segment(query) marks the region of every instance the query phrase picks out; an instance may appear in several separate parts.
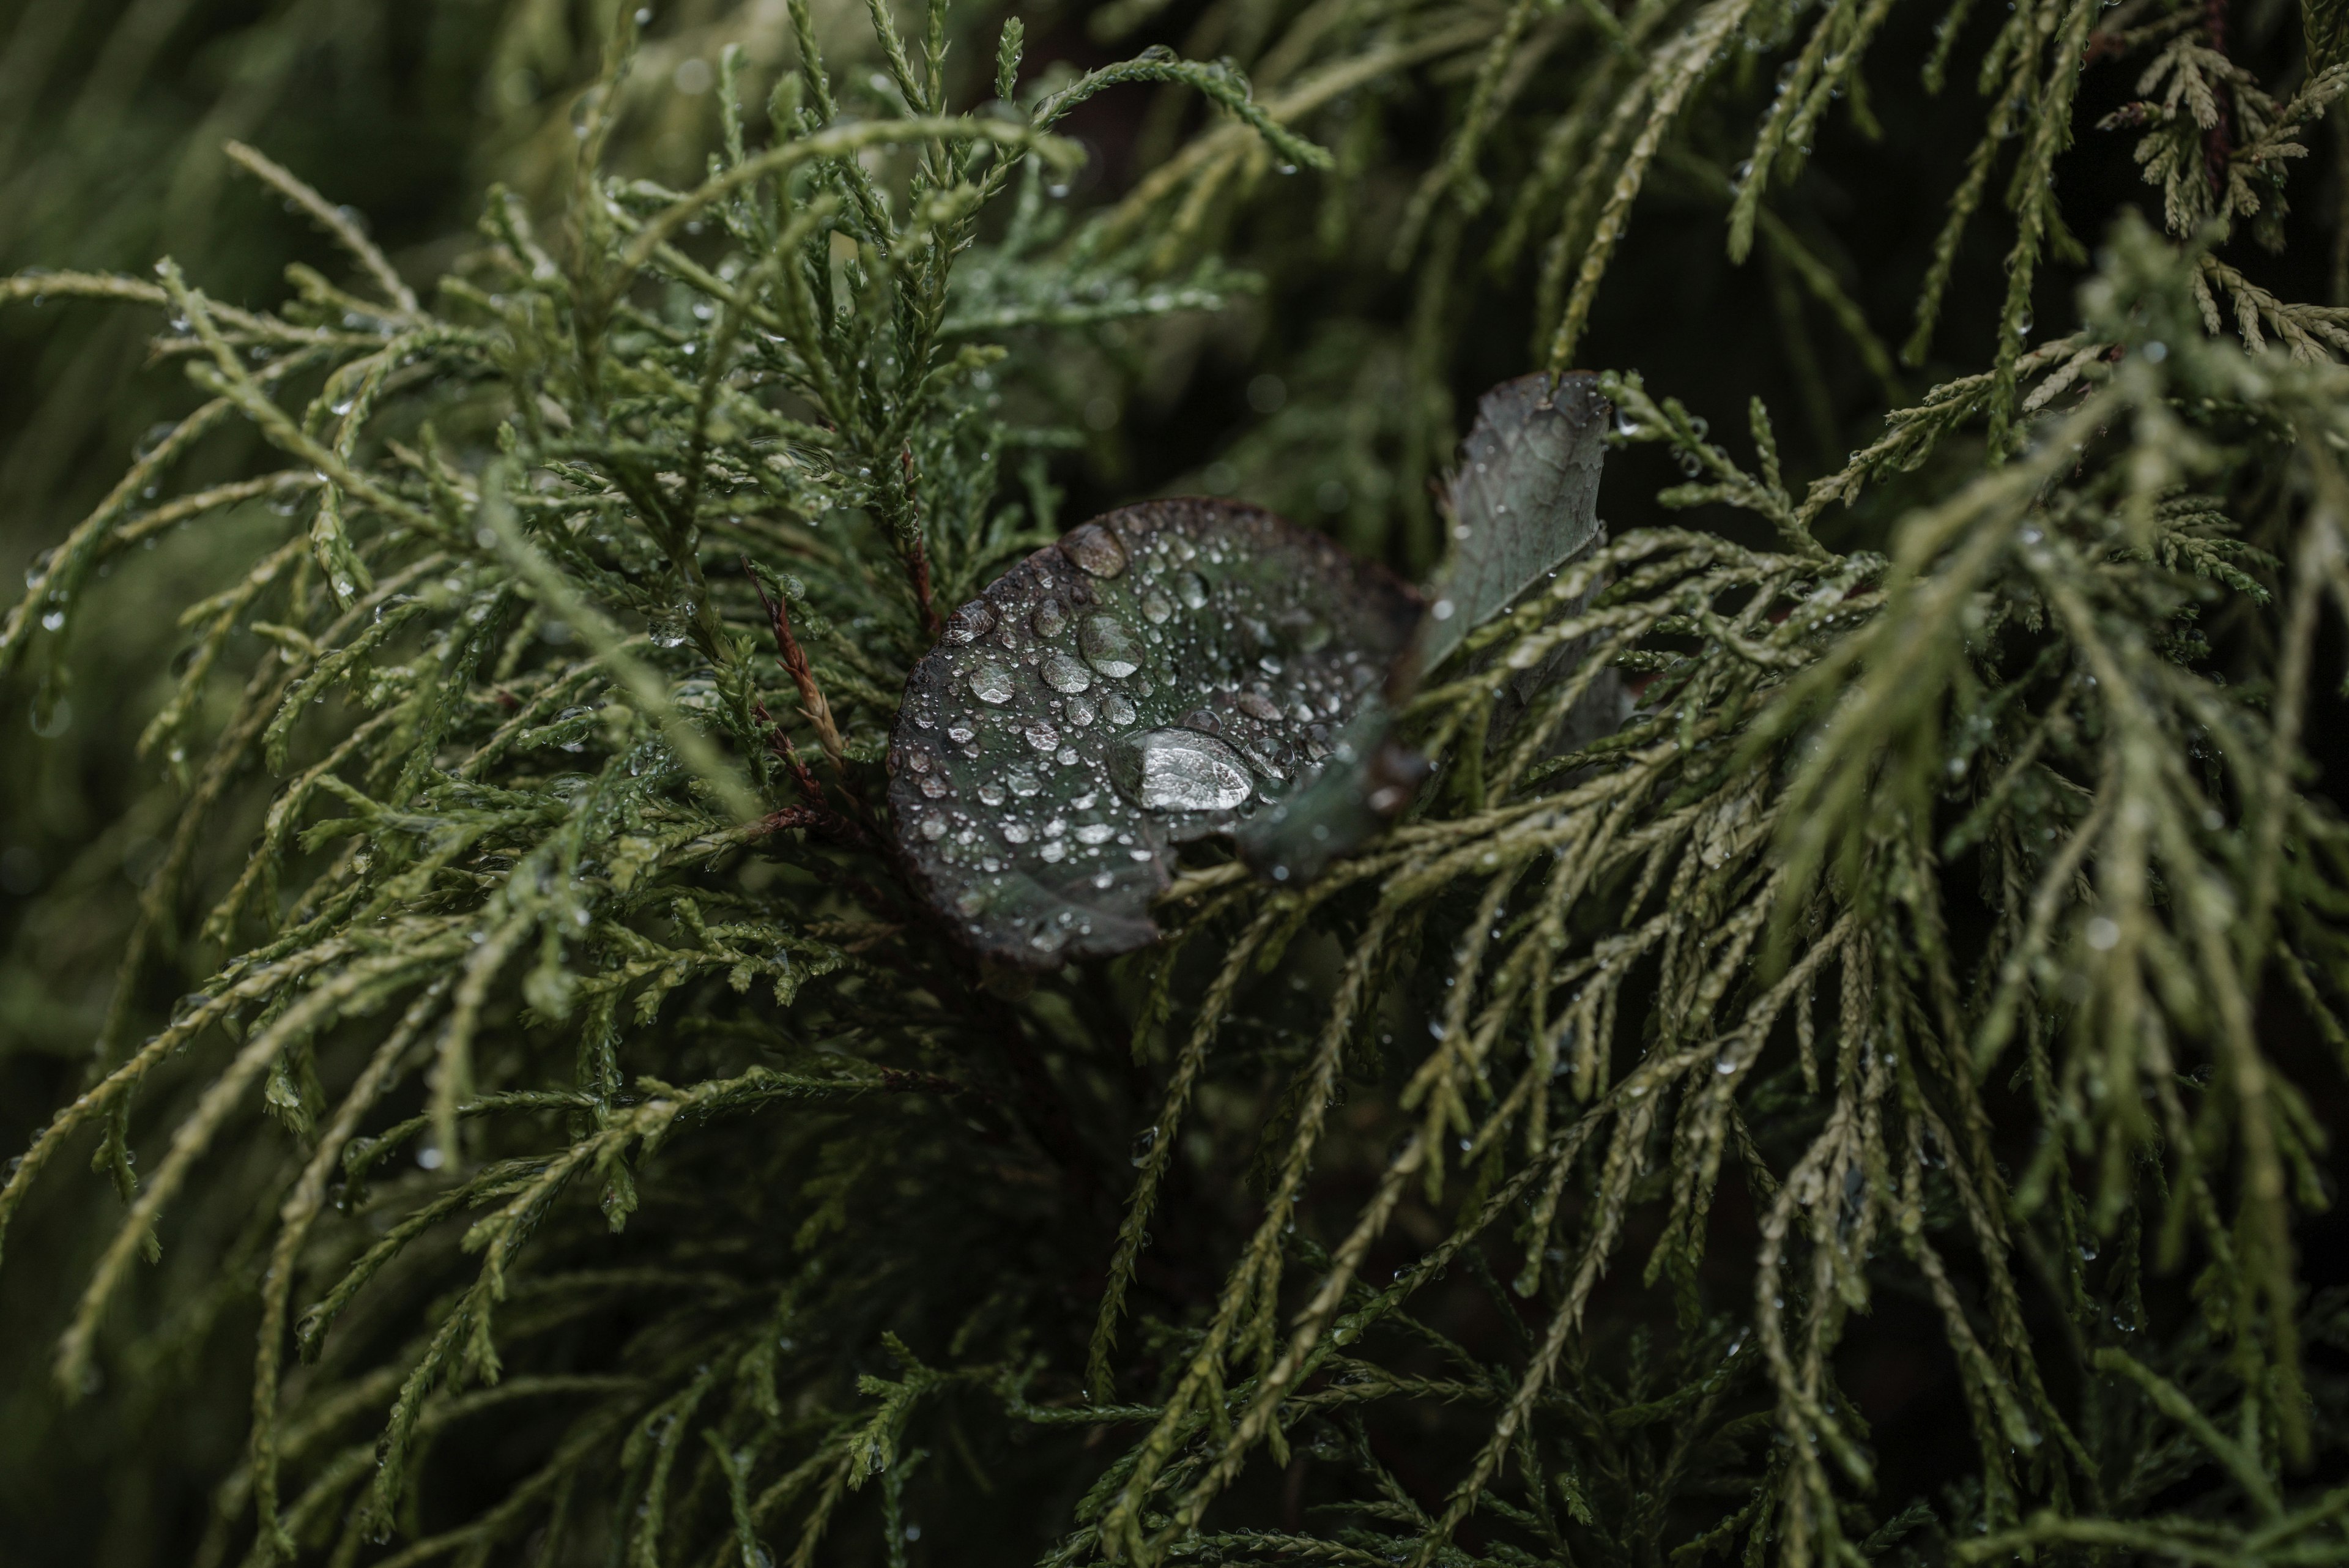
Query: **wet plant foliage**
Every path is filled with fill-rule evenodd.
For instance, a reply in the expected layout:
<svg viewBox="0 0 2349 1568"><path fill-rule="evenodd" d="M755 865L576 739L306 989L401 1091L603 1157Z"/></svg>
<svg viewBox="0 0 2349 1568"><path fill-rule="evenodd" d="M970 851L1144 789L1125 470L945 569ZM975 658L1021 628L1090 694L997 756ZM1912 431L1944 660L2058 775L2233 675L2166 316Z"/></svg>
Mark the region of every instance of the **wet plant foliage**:
<svg viewBox="0 0 2349 1568"><path fill-rule="evenodd" d="M209 1475L195 1563L1084 1564L2322 1563L2349 1560L2349 1298L2320 1275L2349 1050L2349 831L2325 786L2349 572L2349 307L2292 297L2276 254L2340 244L2309 177L2349 80L2328 16L2176 0L2023 0L1994 15L1872 0L1214 6L1194 41L1087 72L1027 66L1023 29L871 5L861 53L827 67L818 14L796 0L761 23L789 64L714 57L709 161L666 181L616 171L616 128L649 50L624 8L564 142L559 198L494 192L471 245L420 286L326 192L251 147L226 155L344 255L262 309L182 267L11 275L0 303L140 311L192 399L27 576L0 650L40 736L125 711L80 656L148 543L210 539L231 569L172 594L183 646L140 720L152 839L85 1074L0 1179L1 1266L65 1293L53 1373L84 1410L228 1366L243 1443ZM1279 288L1373 266L1405 295L1400 327L1330 320L1229 454L1430 587L1237 500L1143 501L1071 529L1062 487L1113 368ZM1759 397L1723 435L1652 375L1576 372L1661 191L1772 279L1797 396L1818 409L1826 344L1876 400L1864 444L1806 469ZM1909 314L1911 363L1961 337L1961 360L1917 394L1801 194L1826 128L1882 130L1885 79L1961 99L1979 99ZM1489 277L1525 284L1532 344L1461 448L1445 357ZM1931 1435L1872 1427L1863 1343L1880 1327L1943 1380ZM1081 111L1111 92L1152 95L1126 183L1078 198ZM2058 164L2092 133L2115 138L2146 215L2067 220ZM1593 502L1601 441L1610 486L1678 467L1640 526L1603 526ZM1085 24L1115 43L1169 8L1122 0ZM224 474L202 461L232 433L267 458Z"/></svg>
<svg viewBox="0 0 2349 1568"><path fill-rule="evenodd" d="M940 647L914 667L890 758L894 820L926 897L979 952L1026 967L1128 951L1157 939L1149 907L1169 883L1175 846L1279 812L1284 796L1311 788L1330 763L1364 789L1370 755L1386 743L1388 684L1422 615L1417 596L1385 572L1262 510L1227 503L1173 500L1128 508L1083 524L1005 575L948 618ZM1364 812L1391 815L1405 796L1397 787ZM1319 823L1323 858L1348 848Z"/></svg>

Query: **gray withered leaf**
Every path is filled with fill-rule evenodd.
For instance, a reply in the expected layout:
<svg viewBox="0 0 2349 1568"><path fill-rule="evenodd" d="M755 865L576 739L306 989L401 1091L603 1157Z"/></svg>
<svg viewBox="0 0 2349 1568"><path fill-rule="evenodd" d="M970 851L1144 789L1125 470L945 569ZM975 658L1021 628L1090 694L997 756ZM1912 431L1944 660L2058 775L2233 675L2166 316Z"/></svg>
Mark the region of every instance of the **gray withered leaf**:
<svg viewBox="0 0 2349 1568"><path fill-rule="evenodd" d="M1604 433L1612 412L1590 373L1556 377L1536 373L1504 383L1485 395L1447 491L1453 543L1426 597L1432 604L1413 647L1397 665L1381 701L1366 704L1341 754L1307 787L1240 826L1234 835L1249 863L1274 877L1309 879L1369 836L1411 795L1426 765L1388 735L1391 708L1458 647L1466 633L1506 608L1520 594L1597 543L1603 531L1596 511ZM1622 718L1620 681L1608 670L1593 680L1547 743L1548 753L1575 749L1615 729ZM1563 645L1538 667L1513 677L1494 711L1492 733L1506 734L1544 688L1570 676L1588 652L1579 639Z"/></svg>
<svg viewBox="0 0 2349 1568"><path fill-rule="evenodd" d="M1596 510L1605 437L1611 410L1590 373L1577 372L1557 377L1539 372L1502 383L1484 395L1448 490L1454 539L1429 596L1433 610L1423 626L1417 662L1421 671L1433 670L1475 627L1501 612L1528 587L1593 544L1602 532Z"/></svg>
<svg viewBox="0 0 2349 1568"><path fill-rule="evenodd" d="M1406 584L1319 536L1251 505L1178 499L1130 506L1081 525L1012 568L952 615L943 640L911 672L890 752L892 812L910 875L926 898L982 956L1030 969L1133 950L1156 939L1150 901L1168 883L1176 846L1213 834L1237 836L1253 861L1249 830L1330 773L1345 775L1343 809L1316 811L1294 831L1338 853L1407 795L1407 783L1370 802L1388 722L1388 688L1422 617L1422 600Z"/></svg>

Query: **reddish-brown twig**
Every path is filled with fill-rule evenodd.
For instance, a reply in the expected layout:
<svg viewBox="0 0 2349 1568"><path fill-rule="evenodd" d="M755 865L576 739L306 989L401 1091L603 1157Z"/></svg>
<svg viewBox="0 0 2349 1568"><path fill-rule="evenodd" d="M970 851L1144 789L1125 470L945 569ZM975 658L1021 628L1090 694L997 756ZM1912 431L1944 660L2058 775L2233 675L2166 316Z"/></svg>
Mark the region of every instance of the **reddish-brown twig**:
<svg viewBox="0 0 2349 1568"><path fill-rule="evenodd" d="M926 635L934 641L943 633L943 622L936 607L926 551L916 524L907 542L901 548ZM918 518L913 456L909 444L901 449L901 464L909 514Z"/></svg>
<svg viewBox="0 0 2349 1568"><path fill-rule="evenodd" d="M815 729L818 740L837 774L844 781L847 775L843 742L828 705L817 683L805 655L793 635L784 600L768 594L763 583L745 558L742 568L750 578L767 613L780 663L792 680L800 695L802 712Z"/></svg>

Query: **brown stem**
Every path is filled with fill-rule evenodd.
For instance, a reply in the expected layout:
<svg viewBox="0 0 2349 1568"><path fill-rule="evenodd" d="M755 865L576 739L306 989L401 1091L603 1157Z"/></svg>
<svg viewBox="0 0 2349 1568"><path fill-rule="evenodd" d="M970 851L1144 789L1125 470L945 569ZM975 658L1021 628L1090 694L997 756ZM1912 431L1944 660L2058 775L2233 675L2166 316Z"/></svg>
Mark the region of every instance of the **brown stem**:
<svg viewBox="0 0 2349 1568"><path fill-rule="evenodd" d="M785 604L780 597L770 597L762 582L746 560L742 564L767 612L781 664L792 680L800 694L803 714L815 728L820 743L843 784L847 776L843 742L827 703L814 678L811 666L792 630Z"/></svg>
<svg viewBox="0 0 2349 1568"><path fill-rule="evenodd" d="M935 603L928 560L916 522L906 542L901 548L927 637L935 642L942 634L943 623ZM909 444L901 449L901 463L909 514L918 520L919 509L916 500L914 462Z"/></svg>

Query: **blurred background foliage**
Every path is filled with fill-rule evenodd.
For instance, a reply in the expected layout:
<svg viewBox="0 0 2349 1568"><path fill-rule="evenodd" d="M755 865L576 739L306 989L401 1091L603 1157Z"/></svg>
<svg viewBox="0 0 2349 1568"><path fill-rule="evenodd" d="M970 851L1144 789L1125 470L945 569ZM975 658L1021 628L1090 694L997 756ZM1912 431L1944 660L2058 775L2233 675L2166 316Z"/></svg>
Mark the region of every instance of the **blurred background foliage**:
<svg viewBox="0 0 2349 1568"><path fill-rule="evenodd" d="M1260 500L1411 572L1425 569L1438 547L1429 491L1481 389L1538 361L1560 302L1513 202L1428 192L1505 7L1471 0L1427 17L1408 57L1337 85L1311 75L1299 16L1341 9L1259 0L1025 5L1030 73L1072 72L1155 44L1242 62L1267 100L1306 81L1334 170L1288 174L1251 151L1191 211L1174 244L1253 271L1261 287L1226 312L1094 331L1049 389L1085 442L1054 462L1067 521L1118 498L1196 489ZM256 146L361 219L407 278L429 280L471 245L485 192L502 183L551 212L569 177L578 89L594 76L612 12L605 0L11 0L0 5L0 275L43 267L135 273L169 254L216 299L258 306L278 299L289 264L349 272L326 235L224 157L231 139ZM2012 221L1993 201L1962 243L1938 325L1910 359L1897 355L1983 113L1971 90L1918 91L1913 68L1950 26L1959 84L2002 20L1999 7L1900 7L1886 20L1863 102L1823 120L1797 179L1774 194L1766 244L1734 265L1721 241L1731 179L1779 63L1757 49L1692 105L1642 192L1575 361L1630 366L1725 426L1758 394L1778 410L1789 484L1833 471L1928 386L1981 369L2003 301ZM0 1307L0 1564L181 1563L246 1429L251 1262L266 1248L270 1215L192 1204L136 1312L148 1324L101 1398L64 1406L46 1376L51 1342L112 1220L100 1183L56 1182L16 1224ZM81 1084L140 885L160 857L175 800L130 745L168 688L179 607L243 570L266 524L251 519L124 558L74 633L68 703L28 723L29 680L5 692L0 760L0 1146L15 1148ZM0 316L0 558L29 562L104 493L153 427L194 401L181 376L149 365L155 313L55 301ZM744 46L754 101L794 57L781 0L676 0L657 5L613 145L613 167L673 184L697 179L718 132L713 81L721 47ZM1169 88L1104 96L1070 121L1092 156L1062 199L1101 212L1149 189L1212 111ZM2282 298L2342 302L2344 160L2331 133L2298 174L2280 249L2234 259ZM1860 1377L1897 1417L1878 1437L1930 1471L1952 1386L1901 1360L1899 1305L1854 1331ZM2124 205L2148 203L2127 135L2084 130L2054 175L2073 234L2095 236ZM2230 18L2233 55L2264 80L2290 73L2302 36L2291 0L2238 0ZM1854 534L1980 463L1980 441L1963 436L1830 525ZM1651 497L1674 476L1661 449L1614 455L1604 505L1618 529L1659 519ZM2067 329L2085 253L2043 266L2029 309L2044 337ZM861 5L823 0L816 19L836 69L854 70L871 36ZM191 460L190 486L250 471L262 455L250 432L222 431ZM1506 122L1490 142L1493 185L1513 192L1537 171L1543 147ZM2075 122L2087 128L2135 96L2136 66L2085 75ZM957 11L957 66L978 85L999 16ZM1546 28L1510 72L1536 76L1545 49L1609 47L1597 28ZM2339 1273L2338 1231L2309 1233L2312 1283ZM254 1147L252 1178L223 1174L221 1191L256 1190L272 1153ZM134 1004L160 1013L176 992L161 975Z"/></svg>

